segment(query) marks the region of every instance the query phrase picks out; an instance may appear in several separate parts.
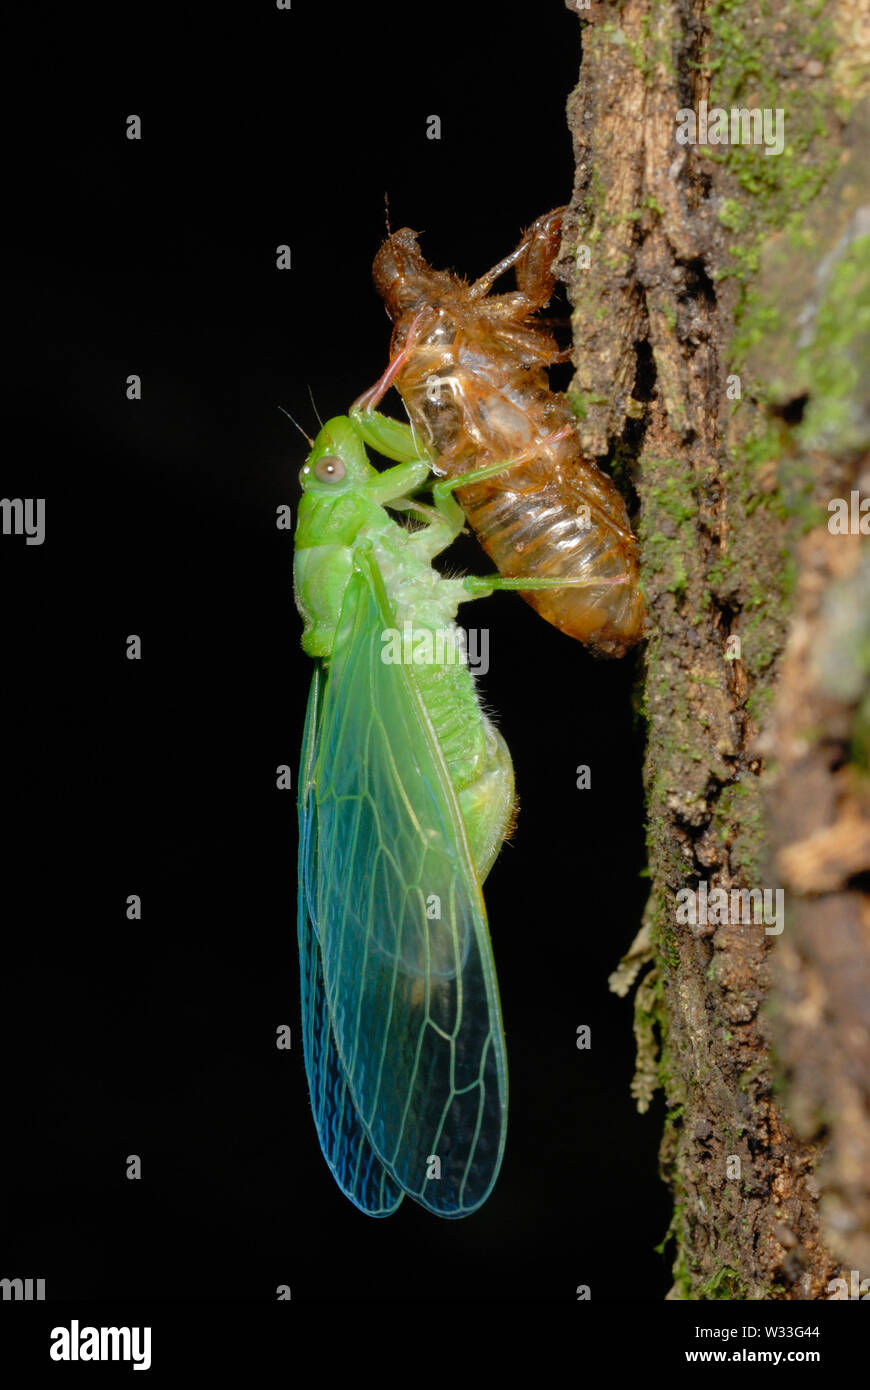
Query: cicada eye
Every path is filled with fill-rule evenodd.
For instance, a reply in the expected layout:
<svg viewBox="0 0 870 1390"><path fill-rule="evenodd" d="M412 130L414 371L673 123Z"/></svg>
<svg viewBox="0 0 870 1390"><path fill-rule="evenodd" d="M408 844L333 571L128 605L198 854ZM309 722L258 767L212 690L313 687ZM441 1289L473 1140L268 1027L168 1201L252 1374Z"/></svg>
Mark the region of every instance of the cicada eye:
<svg viewBox="0 0 870 1390"><path fill-rule="evenodd" d="M338 456L323 455L314 466L315 477L320 481L325 483L339 481L345 477L346 471L344 462Z"/></svg>

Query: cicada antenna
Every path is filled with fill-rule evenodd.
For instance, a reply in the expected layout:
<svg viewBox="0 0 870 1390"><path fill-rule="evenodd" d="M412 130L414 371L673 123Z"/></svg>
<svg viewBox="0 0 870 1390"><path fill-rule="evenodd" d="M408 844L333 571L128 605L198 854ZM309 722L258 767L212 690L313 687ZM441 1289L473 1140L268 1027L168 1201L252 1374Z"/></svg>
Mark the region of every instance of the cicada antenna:
<svg viewBox="0 0 870 1390"><path fill-rule="evenodd" d="M320 417L313 394L312 388L307 383L307 387L316 418L321 429L323 428L323 423Z"/></svg>
<svg viewBox="0 0 870 1390"><path fill-rule="evenodd" d="M314 441L287 410L280 406L277 408L288 417L300 433L307 441L309 446L313 447Z"/></svg>
<svg viewBox="0 0 870 1390"><path fill-rule="evenodd" d="M390 222L389 209L388 194L385 189L384 195L385 217L385 221L388 239L392 236Z"/></svg>

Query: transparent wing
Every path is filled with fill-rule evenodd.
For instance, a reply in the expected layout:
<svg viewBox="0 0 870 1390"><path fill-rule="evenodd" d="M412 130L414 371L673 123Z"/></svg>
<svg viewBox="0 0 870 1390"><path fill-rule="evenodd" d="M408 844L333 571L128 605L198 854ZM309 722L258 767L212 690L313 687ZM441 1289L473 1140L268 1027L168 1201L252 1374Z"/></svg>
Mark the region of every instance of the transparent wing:
<svg viewBox="0 0 870 1390"><path fill-rule="evenodd" d="M305 724L299 790L298 939L300 959L303 1048L313 1113L322 1152L341 1189L359 1208L373 1216L389 1216L403 1199L402 1189L384 1168L371 1146L350 1096L331 1027L324 988L320 944L311 919L309 901L317 880L318 836L316 786L313 777L320 721L323 675L318 668L312 681Z"/></svg>
<svg viewBox="0 0 870 1390"><path fill-rule="evenodd" d="M409 1195L440 1216L459 1217L474 1211L487 1197L498 1173L504 1145L507 1103L506 1063L496 980L482 894L446 765L410 667L384 663L382 633L396 626L375 560L362 555L346 594L320 714L315 769L318 853L308 901L319 942L323 989L331 1034L358 1117L381 1163Z"/></svg>

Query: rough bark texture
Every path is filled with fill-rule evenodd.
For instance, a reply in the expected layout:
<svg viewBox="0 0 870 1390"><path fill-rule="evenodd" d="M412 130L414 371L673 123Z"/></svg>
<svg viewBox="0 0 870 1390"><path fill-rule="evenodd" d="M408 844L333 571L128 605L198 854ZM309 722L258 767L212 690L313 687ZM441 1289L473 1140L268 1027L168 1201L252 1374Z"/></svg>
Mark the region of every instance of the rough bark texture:
<svg viewBox="0 0 870 1390"><path fill-rule="evenodd" d="M661 1085L668 1110L660 1164L673 1193L674 1298L827 1299L829 1280L854 1268L870 1277L870 806L867 771L870 670L870 540L828 531L828 501L870 486L870 117L866 92L870 31L866 4L640 0L568 2L583 23L583 67L568 109L576 157L576 185L565 232L562 267L574 308L575 376L570 396L586 448L636 493L650 629L642 675L651 892L643 932L612 980L623 994L642 970L634 1003L639 1062L634 1089L641 1110ZM709 106L783 110L786 148L776 156L753 144L677 144L677 111ZM774 936L757 923L679 924L676 893L703 882L713 889L784 888L785 930Z"/></svg>

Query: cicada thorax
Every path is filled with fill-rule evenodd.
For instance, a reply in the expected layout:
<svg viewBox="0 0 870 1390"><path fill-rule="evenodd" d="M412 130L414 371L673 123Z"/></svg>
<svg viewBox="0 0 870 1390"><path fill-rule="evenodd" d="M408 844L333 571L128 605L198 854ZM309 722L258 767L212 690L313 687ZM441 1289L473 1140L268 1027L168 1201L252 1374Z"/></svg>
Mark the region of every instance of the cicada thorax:
<svg viewBox="0 0 870 1390"><path fill-rule="evenodd" d="M474 286L427 266L411 232L403 228L384 244L375 263L375 281L395 322L393 353L406 349L395 381L413 424L435 462L436 471L452 477L523 454L523 461L486 480L458 489L457 497L480 542L501 573L508 576L564 577L589 581L582 586L523 592L523 597L550 623L604 655L619 656L642 636L645 607L638 586L638 552L623 499L612 480L581 452L575 431L553 442L550 437L573 419L565 398L550 389L546 368L559 353L550 330L531 316L552 294L552 243L558 214L550 214L536 223L516 264L519 291L494 297L487 290L488 277Z"/></svg>

